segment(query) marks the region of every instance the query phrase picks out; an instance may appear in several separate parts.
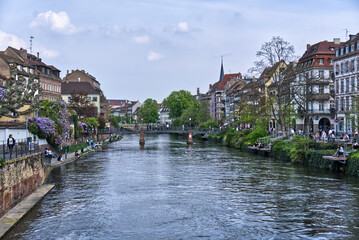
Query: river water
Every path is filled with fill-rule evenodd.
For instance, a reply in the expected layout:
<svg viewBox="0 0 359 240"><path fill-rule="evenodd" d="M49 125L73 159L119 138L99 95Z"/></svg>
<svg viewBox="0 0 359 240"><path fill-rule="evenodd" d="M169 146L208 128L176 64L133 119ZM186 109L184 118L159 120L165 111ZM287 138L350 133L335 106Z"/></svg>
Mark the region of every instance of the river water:
<svg viewBox="0 0 359 240"><path fill-rule="evenodd" d="M7 235L6 239L205 239L359 239L359 178L342 177L330 172L301 167L260 156L255 156L211 143L195 142L191 148L187 147L185 139L177 136L161 135L146 136L146 146L140 151L138 134L124 137L122 141L111 144L74 162L59 167L54 170L46 181L56 186L32 212L28 215Z"/></svg>

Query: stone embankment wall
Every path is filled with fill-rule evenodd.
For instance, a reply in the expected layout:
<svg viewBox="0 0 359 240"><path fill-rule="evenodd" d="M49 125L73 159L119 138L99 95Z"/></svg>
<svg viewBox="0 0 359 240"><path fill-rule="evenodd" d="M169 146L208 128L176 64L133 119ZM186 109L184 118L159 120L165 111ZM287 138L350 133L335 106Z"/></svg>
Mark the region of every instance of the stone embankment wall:
<svg viewBox="0 0 359 240"><path fill-rule="evenodd" d="M42 154L40 153L35 154L23 157L8 161L4 167L0 171L0 217L4 215L6 211L14 206L26 197L36 190L37 187L43 184L45 174L44 167L42 160Z"/></svg>

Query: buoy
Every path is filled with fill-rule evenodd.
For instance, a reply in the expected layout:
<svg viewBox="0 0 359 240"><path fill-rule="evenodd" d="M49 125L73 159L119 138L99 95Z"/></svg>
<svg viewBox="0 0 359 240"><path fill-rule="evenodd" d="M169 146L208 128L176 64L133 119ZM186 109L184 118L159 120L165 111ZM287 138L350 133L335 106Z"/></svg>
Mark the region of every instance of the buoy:
<svg viewBox="0 0 359 240"><path fill-rule="evenodd" d="M188 135L187 144L193 144L193 136L192 131L188 131Z"/></svg>
<svg viewBox="0 0 359 240"><path fill-rule="evenodd" d="M144 145L145 144L144 131L142 131L144 130L140 131L140 138L139 143L140 145Z"/></svg>

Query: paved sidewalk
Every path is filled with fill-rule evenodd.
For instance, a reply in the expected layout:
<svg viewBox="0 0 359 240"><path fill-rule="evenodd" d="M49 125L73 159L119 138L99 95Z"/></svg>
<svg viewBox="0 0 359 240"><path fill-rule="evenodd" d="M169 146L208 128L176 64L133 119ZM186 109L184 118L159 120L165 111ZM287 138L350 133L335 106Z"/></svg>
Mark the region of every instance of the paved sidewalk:
<svg viewBox="0 0 359 240"><path fill-rule="evenodd" d="M29 211L35 207L37 203L39 203L42 198L55 186L53 185L41 185L37 190L27 197L14 207L7 212L1 219L0 217L0 239L15 226L16 223L26 215Z"/></svg>

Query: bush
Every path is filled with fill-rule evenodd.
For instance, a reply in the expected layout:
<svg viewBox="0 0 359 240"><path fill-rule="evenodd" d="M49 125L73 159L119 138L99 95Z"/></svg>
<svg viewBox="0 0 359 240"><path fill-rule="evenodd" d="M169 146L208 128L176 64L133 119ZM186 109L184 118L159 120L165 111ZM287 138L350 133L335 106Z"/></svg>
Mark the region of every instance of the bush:
<svg viewBox="0 0 359 240"><path fill-rule="evenodd" d="M218 128L219 126L217 122L212 120L207 120L206 122L202 123L199 124L199 127L209 128L211 127Z"/></svg>
<svg viewBox="0 0 359 240"><path fill-rule="evenodd" d="M2 157L0 157L0 168L3 168L6 164L6 162L4 158Z"/></svg>
<svg viewBox="0 0 359 240"><path fill-rule="evenodd" d="M252 145L258 140L256 139L268 136L268 131L265 129L258 128L258 129L253 130L253 132L249 133L246 138L247 142L250 145Z"/></svg>

